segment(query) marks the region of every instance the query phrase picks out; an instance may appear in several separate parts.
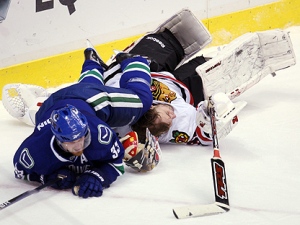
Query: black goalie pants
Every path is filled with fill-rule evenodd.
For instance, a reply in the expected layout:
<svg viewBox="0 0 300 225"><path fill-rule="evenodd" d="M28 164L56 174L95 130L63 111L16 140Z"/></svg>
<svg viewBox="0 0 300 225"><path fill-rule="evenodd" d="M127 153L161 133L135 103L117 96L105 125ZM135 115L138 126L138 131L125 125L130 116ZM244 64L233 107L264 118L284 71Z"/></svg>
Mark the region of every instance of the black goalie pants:
<svg viewBox="0 0 300 225"><path fill-rule="evenodd" d="M200 101L204 100L203 87L202 81L201 77L196 73L196 67L206 62L203 56L199 56L194 58L188 62L177 68L175 67L180 63L184 56L184 49L174 35L166 28L163 32L145 35L134 47L129 53L137 54L149 57L152 61L150 68L152 72L168 71L174 75L176 79L180 81L185 84L190 91L194 99L194 105L196 106Z"/></svg>

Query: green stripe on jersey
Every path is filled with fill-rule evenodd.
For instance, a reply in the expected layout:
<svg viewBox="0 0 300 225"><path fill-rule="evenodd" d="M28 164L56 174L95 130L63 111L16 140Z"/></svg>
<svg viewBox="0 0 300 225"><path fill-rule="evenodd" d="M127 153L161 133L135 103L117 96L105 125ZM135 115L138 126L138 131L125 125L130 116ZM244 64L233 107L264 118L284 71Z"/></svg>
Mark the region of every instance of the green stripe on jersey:
<svg viewBox="0 0 300 225"><path fill-rule="evenodd" d="M109 163L119 174L119 175L123 175L125 173L125 169L123 164L119 164Z"/></svg>
<svg viewBox="0 0 300 225"><path fill-rule="evenodd" d="M103 80L103 76L98 70L94 69L92 70L90 70L82 73L79 78L78 81L79 82L86 77L91 76L95 77L100 80L102 84L104 83Z"/></svg>
<svg viewBox="0 0 300 225"><path fill-rule="evenodd" d="M145 65L144 63L138 62L131 62L133 63L129 63L125 68L123 72L124 73L129 71L136 70L142 71L146 73L150 74L150 70L149 66Z"/></svg>
<svg viewBox="0 0 300 225"><path fill-rule="evenodd" d="M137 108L142 108L143 106L142 102L141 101L138 97L137 95L124 93L110 93L108 96L108 93L104 92L96 95L86 100L96 111L98 111L107 106L110 105L113 107Z"/></svg>

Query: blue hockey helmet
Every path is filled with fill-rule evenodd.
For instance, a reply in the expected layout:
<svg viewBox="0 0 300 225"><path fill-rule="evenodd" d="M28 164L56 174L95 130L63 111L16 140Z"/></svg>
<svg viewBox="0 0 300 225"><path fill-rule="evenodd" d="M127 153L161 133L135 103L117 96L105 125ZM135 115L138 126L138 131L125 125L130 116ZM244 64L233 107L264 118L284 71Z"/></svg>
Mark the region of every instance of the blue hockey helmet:
<svg viewBox="0 0 300 225"><path fill-rule="evenodd" d="M65 107L57 110L53 110L50 117L51 119L51 129L56 138L61 142L71 142L76 140L84 136L88 133L89 129L88 126L88 122L86 118L77 108L69 104Z"/></svg>

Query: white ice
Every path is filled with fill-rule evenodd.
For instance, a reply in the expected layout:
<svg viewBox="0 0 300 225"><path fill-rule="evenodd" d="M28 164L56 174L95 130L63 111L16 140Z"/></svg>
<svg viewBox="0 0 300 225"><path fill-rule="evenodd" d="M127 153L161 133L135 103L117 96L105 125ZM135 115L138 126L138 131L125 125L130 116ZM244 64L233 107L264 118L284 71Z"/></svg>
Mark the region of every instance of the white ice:
<svg viewBox="0 0 300 225"><path fill-rule="evenodd" d="M231 209L229 212L211 216L179 220L174 217L172 211L174 207L197 204L209 204L214 202L214 196L210 160L212 156L212 147L172 145L162 145L163 156L158 166L152 171L148 173L136 173L127 168L126 173L115 182L110 188L105 190L103 196L99 198L81 199L72 195L71 190L59 191L49 188L44 189L0 211L0 225L31 225L54 224L74 225L87 224L115 225L119 224L130 225L176 224L185 225L201 224L220 225L233 224L242 225L300 225L300 208L299 204L300 174L300 140L300 25L289 28L298 62L295 66L279 71L276 77L268 76L255 86L235 100L244 100L248 103L239 116L240 123L226 138L219 141L221 154L226 166L227 179ZM23 140L32 132L32 128L11 117L3 108L1 103L0 110L1 135L0 166L0 204L28 190L33 189L38 186L14 178L12 159L15 151Z"/></svg>

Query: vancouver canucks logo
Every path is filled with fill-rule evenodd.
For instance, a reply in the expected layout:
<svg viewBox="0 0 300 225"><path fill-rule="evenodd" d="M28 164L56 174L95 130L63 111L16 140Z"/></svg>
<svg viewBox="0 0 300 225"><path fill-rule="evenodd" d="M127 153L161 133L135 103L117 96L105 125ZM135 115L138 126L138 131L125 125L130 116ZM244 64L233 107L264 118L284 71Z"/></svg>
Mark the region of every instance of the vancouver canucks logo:
<svg viewBox="0 0 300 225"><path fill-rule="evenodd" d="M189 139L189 137L185 132L177 131L179 130L174 130L172 133L172 137L175 139L170 140L170 142L177 143L187 143Z"/></svg>

